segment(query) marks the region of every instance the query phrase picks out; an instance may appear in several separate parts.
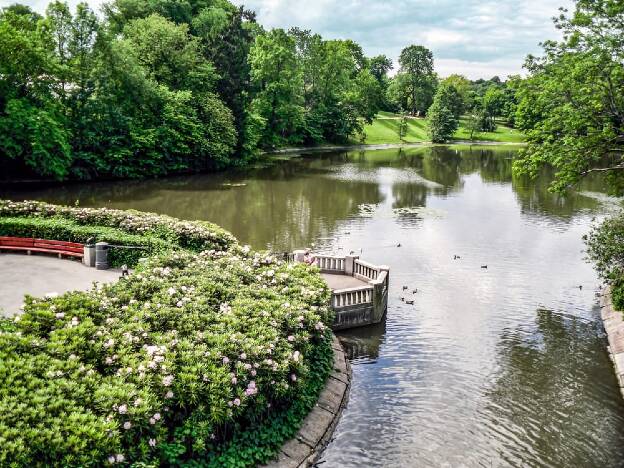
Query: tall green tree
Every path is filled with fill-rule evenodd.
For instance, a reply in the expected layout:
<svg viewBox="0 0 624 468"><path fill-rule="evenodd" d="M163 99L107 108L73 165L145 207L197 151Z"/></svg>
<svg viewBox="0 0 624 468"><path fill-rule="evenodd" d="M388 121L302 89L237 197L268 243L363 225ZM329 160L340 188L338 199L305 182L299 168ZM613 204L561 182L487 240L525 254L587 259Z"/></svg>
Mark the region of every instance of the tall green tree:
<svg viewBox="0 0 624 468"><path fill-rule="evenodd" d="M523 155L513 166L517 172L535 175L543 164L550 164L557 169L557 177L551 188L561 191L576 183L587 174L594 172L606 172L612 191L620 192L624 187L624 41L624 3L607 0L577 0L573 14L562 11L555 25L565 34L562 41L544 43L544 55L538 58L529 57L526 65L532 75L520 86L516 125L527 134L528 146Z"/></svg>
<svg viewBox="0 0 624 468"><path fill-rule="evenodd" d="M412 45L403 49L400 55L399 60L400 68L399 73L403 76L400 81L402 85L402 93L404 94L407 108L412 115L424 114L431 104L434 95L437 82L433 68L433 55L431 51L423 46L416 45Z"/></svg>
<svg viewBox="0 0 624 468"><path fill-rule="evenodd" d="M460 99L458 92L452 85L439 86L432 104L428 111L429 132L432 142L437 143L443 143L452 137L453 133L457 130L459 121L459 115L453 109L457 104Z"/></svg>
<svg viewBox="0 0 624 468"><path fill-rule="evenodd" d="M287 143L299 143L301 138L298 131L302 125L304 116L303 101L300 91L302 87L302 74L297 58L295 40L282 29L275 29L263 35L258 36L254 45L251 50L249 59L252 69L252 78L257 84L259 89L252 103L252 107L257 114L263 118L266 123L262 139L263 146L277 146Z"/></svg>

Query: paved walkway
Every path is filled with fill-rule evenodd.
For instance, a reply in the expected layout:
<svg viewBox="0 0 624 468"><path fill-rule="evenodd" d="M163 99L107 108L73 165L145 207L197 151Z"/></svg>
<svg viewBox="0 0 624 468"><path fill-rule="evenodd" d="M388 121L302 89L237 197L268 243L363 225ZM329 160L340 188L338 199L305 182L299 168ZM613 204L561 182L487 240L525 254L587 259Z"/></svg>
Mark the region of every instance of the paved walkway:
<svg viewBox="0 0 624 468"><path fill-rule="evenodd" d="M103 271L87 267L77 260L58 259L55 255L35 255L0 253L0 315L12 316L18 313L25 294L41 297L50 292L62 293L73 290L89 290L94 281L103 282L111 282L117 280L120 275L120 271L110 270Z"/></svg>
<svg viewBox="0 0 624 468"><path fill-rule="evenodd" d="M332 290L336 290L352 288L366 286L369 284L367 282L357 279L351 276L346 275L332 274L322 273L321 275L328 285Z"/></svg>

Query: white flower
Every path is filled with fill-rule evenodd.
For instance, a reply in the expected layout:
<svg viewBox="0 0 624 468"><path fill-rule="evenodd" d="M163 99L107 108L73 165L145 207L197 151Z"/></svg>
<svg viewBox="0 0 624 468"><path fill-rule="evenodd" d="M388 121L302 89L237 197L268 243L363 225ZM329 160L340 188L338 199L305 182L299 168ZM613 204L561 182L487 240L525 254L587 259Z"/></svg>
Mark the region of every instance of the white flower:
<svg viewBox="0 0 624 468"><path fill-rule="evenodd" d="M45 297L49 299L56 298L59 296L59 293L55 292L50 292L46 294L45 293Z"/></svg>
<svg viewBox="0 0 624 468"><path fill-rule="evenodd" d="M174 394L170 389L166 394L165 396L168 400L169 399L173 398Z"/></svg>
<svg viewBox="0 0 624 468"><path fill-rule="evenodd" d="M152 438L150 438L148 442L151 447L155 447L156 445L156 440Z"/></svg>
<svg viewBox="0 0 624 468"><path fill-rule="evenodd" d="M127 405L124 404L120 406L119 405L118 412L121 414L126 414L127 412Z"/></svg>
<svg viewBox="0 0 624 468"><path fill-rule="evenodd" d="M172 287L170 287L167 292L168 292L169 295L173 296L176 292L176 290Z"/></svg>
<svg viewBox="0 0 624 468"><path fill-rule="evenodd" d="M171 375L166 375L168 376L164 376L162 380L163 381L163 385L167 387L170 386L174 379L175 378Z"/></svg>
<svg viewBox="0 0 624 468"><path fill-rule="evenodd" d="M116 458L117 463L122 463L125 459L124 455L122 454L118 454L117 453Z"/></svg>
<svg viewBox="0 0 624 468"><path fill-rule="evenodd" d="M65 313L61 312L57 313L56 312L55 316L57 319L61 319L65 317Z"/></svg>
<svg viewBox="0 0 624 468"><path fill-rule="evenodd" d="M288 341L291 342L295 341L295 337L293 335L289 335L287 338Z"/></svg>
<svg viewBox="0 0 624 468"><path fill-rule="evenodd" d="M127 421L123 424L123 428L126 430L129 430L130 429L132 425L131 422Z"/></svg>

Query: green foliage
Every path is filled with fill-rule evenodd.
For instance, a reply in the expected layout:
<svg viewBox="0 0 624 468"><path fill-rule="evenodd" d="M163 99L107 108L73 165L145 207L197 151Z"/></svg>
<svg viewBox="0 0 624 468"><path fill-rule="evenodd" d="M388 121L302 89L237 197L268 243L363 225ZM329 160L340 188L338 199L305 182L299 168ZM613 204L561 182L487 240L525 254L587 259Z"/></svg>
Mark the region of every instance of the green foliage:
<svg viewBox="0 0 624 468"><path fill-rule="evenodd" d="M411 115L424 115L427 110L431 105L437 84L437 78L433 70L433 55L430 50L422 46L411 45L403 49L399 58L400 69L398 74L393 80L393 84L389 90L390 95L398 107L409 111Z"/></svg>
<svg viewBox="0 0 624 468"><path fill-rule="evenodd" d="M624 310L624 214L620 213L606 219L598 225L593 227L588 236L584 237L587 247L588 258L593 262L595 267L601 278L611 285L611 295L614 306L619 310Z"/></svg>
<svg viewBox="0 0 624 468"><path fill-rule="evenodd" d="M252 105L253 112L262 117L266 123L262 140L264 145L269 147L292 143L297 143L302 140L298 130L303 123L303 104L299 91L302 86L302 78L301 71L297 62L295 41L284 31L280 29L274 29L268 33L259 36L250 52L249 59L252 68L251 75L253 80L259 83L260 89L257 93Z"/></svg>
<svg viewBox="0 0 624 468"><path fill-rule="evenodd" d="M269 255L241 249L231 236L207 223L181 221L144 213L62 207L34 202L0 202L0 234L32 235L84 241L85 236L146 246L150 259L139 264L131 276L113 284L88 291L25 299L24 314L14 321L0 320L0 442L0 465L38 466L52 464L75 466L134 463L138 466L183 465L241 467L266 463L293 434L314 405L331 369L332 358L330 324L333 319L328 303L330 292L316 269L303 264L286 264ZM171 251L179 245L196 251Z"/></svg>
<svg viewBox="0 0 624 468"><path fill-rule="evenodd" d="M59 240L84 243L91 238L98 242L107 242L113 245L129 246L138 248L110 248L109 253L109 262L112 267L119 267L125 264L132 267L138 264L140 258L159 253L165 252L171 249L171 244L159 238L150 236L128 234L118 229L98 226L81 225L69 220L61 218L25 218L7 217L1 216L0 221L0 236L31 237L44 239Z"/></svg>
<svg viewBox="0 0 624 468"><path fill-rule="evenodd" d="M26 466L53 464L72 466L138 462L171 465L193 462L210 466L250 466L267 460L301 419L328 373L327 361L329 342L326 325L331 318L327 305L329 291L317 272L307 266L277 263L271 256L211 252L196 255L176 253L150 259L129 277L116 284L91 291L41 299L27 298L21 318L14 324L15 330L0 333L0 371L5 378L0 384L0 462Z"/></svg>
<svg viewBox="0 0 624 468"><path fill-rule="evenodd" d="M456 114L459 110L461 103L460 97L455 88L451 85L443 85L438 88L433 103L428 111L429 131L432 143L442 143L450 139L459 126L459 116Z"/></svg>
<svg viewBox="0 0 624 468"><path fill-rule="evenodd" d="M624 145L624 65L624 7L621 3L605 0L578 0L573 14L562 13L556 21L556 27L564 32L564 39L560 42L547 41L544 45L544 56L540 58L529 57L526 64L532 75L518 88L519 100L516 113L516 123L528 136L528 148L514 166L515 172L535 175L542 165L551 165L558 171L551 189L563 191L579 182L582 177L594 171L607 171L610 191L621 192L624 185L622 157Z"/></svg>
<svg viewBox="0 0 624 468"><path fill-rule="evenodd" d="M135 211L127 211L102 208L98 209L61 206L34 201L17 202L0 200L0 218L12 218L21 217L36 220L52 218L58 218L89 227L102 227L116 229L131 235L151 236L167 242L173 247L178 247L198 252L206 249L223 250L229 250L238 248L237 241L230 233L211 223L203 221L183 221L167 216Z"/></svg>

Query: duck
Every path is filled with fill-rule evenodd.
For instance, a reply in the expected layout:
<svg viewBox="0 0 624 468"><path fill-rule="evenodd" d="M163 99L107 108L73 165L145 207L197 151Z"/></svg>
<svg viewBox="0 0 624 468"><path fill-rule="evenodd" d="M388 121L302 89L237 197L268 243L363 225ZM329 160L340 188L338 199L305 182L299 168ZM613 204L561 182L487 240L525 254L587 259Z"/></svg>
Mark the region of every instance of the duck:
<svg viewBox="0 0 624 468"><path fill-rule="evenodd" d="M454 260L460 259L462 258L458 255L454 255L454 259L453 257Z"/></svg>
<svg viewBox="0 0 624 468"><path fill-rule="evenodd" d="M400 242L399 244L398 242L397 247L401 247L402 246Z"/></svg>
<svg viewBox="0 0 624 468"><path fill-rule="evenodd" d="M404 286L401 288L405 291L408 290L408 286Z"/></svg>
<svg viewBox="0 0 624 468"><path fill-rule="evenodd" d="M488 265L481 265L482 270L483 269L487 269L488 267Z"/></svg>
<svg viewBox="0 0 624 468"><path fill-rule="evenodd" d="M412 300L406 300L405 303L409 305L413 305L414 303L414 301Z"/></svg>
<svg viewBox="0 0 624 468"><path fill-rule="evenodd" d="M412 294L417 294L418 293L418 289L416 287L412 292Z"/></svg>

